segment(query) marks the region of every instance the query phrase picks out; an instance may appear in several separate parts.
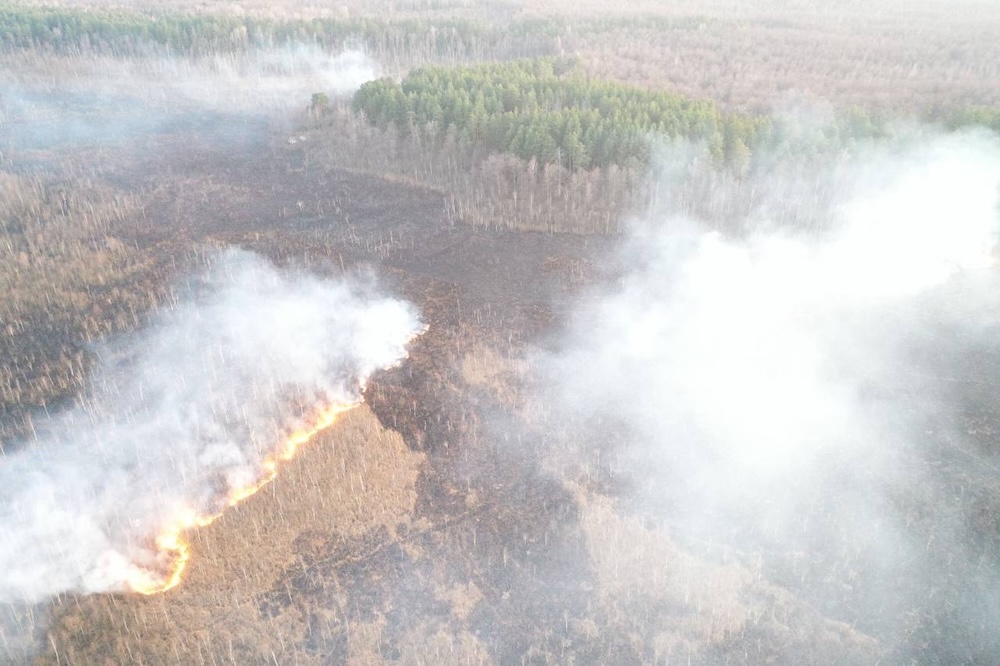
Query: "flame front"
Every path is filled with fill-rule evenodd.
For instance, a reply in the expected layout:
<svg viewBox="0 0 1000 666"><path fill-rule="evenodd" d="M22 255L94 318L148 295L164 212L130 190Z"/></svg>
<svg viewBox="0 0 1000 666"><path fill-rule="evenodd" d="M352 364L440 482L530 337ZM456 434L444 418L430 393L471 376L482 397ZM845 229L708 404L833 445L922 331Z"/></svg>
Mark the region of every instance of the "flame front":
<svg viewBox="0 0 1000 666"><path fill-rule="evenodd" d="M132 590L144 595L152 595L172 589L180 583L190 557L190 547L184 534L192 529L209 525L222 515L224 510L208 515L200 515L190 509L177 516L160 530L154 541L158 554L157 558L164 562L154 570L136 565L127 577L127 583ZM279 463L293 458L301 446L309 441L317 434L332 425L340 415L356 406L359 402L334 405L321 411L309 426L295 431L286 439L278 451L266 457L262 464L263 474L258 480L248 486L230 489L224 508L232 507L254 494L273 480L277 475Z"/></svg>

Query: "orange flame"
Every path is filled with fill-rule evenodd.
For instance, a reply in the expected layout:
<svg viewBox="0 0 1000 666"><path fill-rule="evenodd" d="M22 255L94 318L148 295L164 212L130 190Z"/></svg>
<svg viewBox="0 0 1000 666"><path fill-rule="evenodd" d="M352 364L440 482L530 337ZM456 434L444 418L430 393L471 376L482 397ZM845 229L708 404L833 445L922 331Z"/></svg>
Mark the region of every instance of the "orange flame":
<svg viewBox="0 0 1000 666"><path fill-rule="evenodd" d="M144 595L152 595L170 590L179 584L190 557L190 546L184 535L188 530L209 525L221 516L224 510L208 515L199 515L190 509L175 517L156 537L154 542L161 558L169 562L157 572L136 566L127 577L127 583L132 590ZM279 463L293 458L300 447L321 431L331 426L341 414L360 404L356 402L335 405L323 410L310 425L295 431L287 438L279 450L265 458L262 464L264 475L248 486L231 489L226 500L226 508L234 506L257 492L272 481L277 475Z"/></svg>

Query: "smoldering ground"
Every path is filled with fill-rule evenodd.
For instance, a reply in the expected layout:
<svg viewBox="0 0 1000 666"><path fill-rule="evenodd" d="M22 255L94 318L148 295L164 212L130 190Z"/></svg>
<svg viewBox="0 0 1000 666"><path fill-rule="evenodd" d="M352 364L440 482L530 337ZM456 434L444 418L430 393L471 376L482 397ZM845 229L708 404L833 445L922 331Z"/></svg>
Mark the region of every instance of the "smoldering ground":
<svg viewBox="0 0 1000 666"><path fill-rule="evenodd" d="M559 349L540 358L541 390L556 405L546 424L568 443L556 462L572 479L599 479L631 511L653 521L700 558L737 557L823 613L877 639L881 656L892 663L989 663L1000 653L1000 525L1000 415L994 406L1000 393L1000 282L995 264L1000 189L1000 140L982 131L938 137L920 129L882 146L860 146L808 162L809 170L763 167L736 181L715 181L714 205L722 221L698 219L676 194L696 190L688 160L660 185L667 211L637 221L618 258L623 272L615 285L584 297Z"/></svg>
<svg viewBox="0 0 1000 666"><path fill-rule="evenodd" d="M210 268L184 288L187 293L179 303L156 317L149 330L100 346L101 367L77 408L36 421L36 436L0 461L0 603L32 604L62 593L123 590L134 572L164 565L152 538L185 510L207 515L224 508L227 494L262 477L262 462L294 430L325 406L356 403L371 372L395 364L405 356L405 344L422 329L412 305L379 294L372 286L281 271L249 253L229 249L212 259Z"/></svg>

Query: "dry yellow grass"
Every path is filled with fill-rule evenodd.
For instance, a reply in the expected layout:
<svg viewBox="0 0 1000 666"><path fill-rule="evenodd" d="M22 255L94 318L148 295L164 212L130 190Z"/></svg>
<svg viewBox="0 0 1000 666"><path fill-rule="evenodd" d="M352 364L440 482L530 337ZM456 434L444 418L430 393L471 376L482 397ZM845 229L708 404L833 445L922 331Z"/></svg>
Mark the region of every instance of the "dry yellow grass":
<svg viewBox="0 0 1000 666"><path fill-rule="evenodd" d="M837 663L854 664L875 663L879 647L877 641L842 622L827 619L783 589L769 584L758 567L735 559L725 562L711 561L685 551L666 530L646 527L639 518L622 514L608 498L573 488L581 507L581 524L599 586L597 593L603 612L612 624L625 628L646 622L636 615L657 608L671 609L651 629L654 634L652 647L657 663L725 650L751 634L763 638L772 657L782 653L795 664L793 655L815 654L836 655ZM577 632L584 635L609 629L595 626L578 626Z"/></svg>
<svg viewBox="0 0 1000 666"><path fill-rule="evenodd" d="M319 658L302 648L310 628L301 609L293 605L271 618L258 612L257 598L281 583L281 574L295 567L310 537L355 536L383 527L393 532L399 523L408 523L416 497L415 485L424 455L409 451L397 433L383 429L368 407L362 406L344 415L343 420L305 446L298 457L284 466L273 484L228 512L215 523L192 534L192 558L181 586L159 596L112 595L68 599L55 609L48 652L39 657L38 663L83 664L141 663L147 664L272 663L318 663ZM348 640L357 654L363 655L373 627L358 626Z"/></svg>
<svg viewBox="0 0 1000 666"><path fill-rule="evenodd" d="M420 666L483 666L494 663L484 645L477 638L467 631L455 631L445 626L428 623L417 627L406 633L400 641L400 650L403 656L398 663Z"/></svg>
<svg viewBox="0 0 1000 666"><path fill-rule="evenodd" d="M493 349L482 345L476 345L462 357L461 366L462 378L470 386L488 391L505 407L515 407L520 401L519 390L527 372L527 365L523 360L506 358Z"/></svg>
<svg viewBox="0 0 1000 666"><path fill-rule="evenodd" d="M694 557L680 549L665 532L644 527L639 519L620 515L606 497L580 495L583 510L581 522L600 587L597 593L605 604L647 604L651 602L665 602L684 610L671 632L677 642L685 641L692 645L719 642L743 631L748 611L741 602L746 589L754 579L752 572L738 564L716 565Z"/></svg>

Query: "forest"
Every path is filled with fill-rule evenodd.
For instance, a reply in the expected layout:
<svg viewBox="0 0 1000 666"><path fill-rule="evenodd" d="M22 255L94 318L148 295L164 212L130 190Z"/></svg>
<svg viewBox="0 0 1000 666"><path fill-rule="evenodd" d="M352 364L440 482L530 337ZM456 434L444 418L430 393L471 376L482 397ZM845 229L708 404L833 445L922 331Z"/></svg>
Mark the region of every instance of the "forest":
<svg viewBox="0 0 1000 666"><path fill-rule="evenodd" d="M172 13L151 14L119 9L82 12L67 8L20 6L0 7L0 48L6 50L31 49L69 55L108 54L123 56L174 54L201 56L292 45L313 44L337 50L353 45L361 45L374 56L392 63L394 59L455 62L549 54L555 28L542 21L526 21L510 26L493 26L474 20L405 18L394 21L378 17L340 18L319 18L308 20L271 19L220 14L187 15Z"/></svg>
<svg viewBox="0 0 1000 666"><path fill-rule="evenodd" d="M892 135L896 130L890 118L877 110L845 108L815 128L804 128L796 116L724 110L710 100L689 99L672 93L589 77L582 69L580 59L543 57L483 65L416 68L399 82L386 78L364 84L353 97L351 110L362 117L382 138L383 146L343 150L347 154L371 156L385 149L395 153L384 165L369 164L367 168L406 175L406 159L422 161L426 166L413 169L430 183L453 190L464 214L484 224L553 231L613 231L608 220L629 209L648 205L651 170L664 145L688 145L703 152L710 177L742 178L804 155L828 155ZM970 107L946 111L928 109L921 121L955 130L964 127L1000 127L1000 116L990 107ZM475 181L495 184L488 194L462 179L470 170L479 174ZM333 134L345 138L354 134L335 123ZM528 207L509 205L520 198Z"/></svg>
<svg viewBox="0 0 1000 666"><path fill-rule="evenodd" d="M1000 20L992 0L843 2L750 0L337 0L18 0L0 4L0 664L243 664L992 663L1000 652L1000 535L997 252L1000 169ZM123 567L154 582L136 586Z"/></svg>

